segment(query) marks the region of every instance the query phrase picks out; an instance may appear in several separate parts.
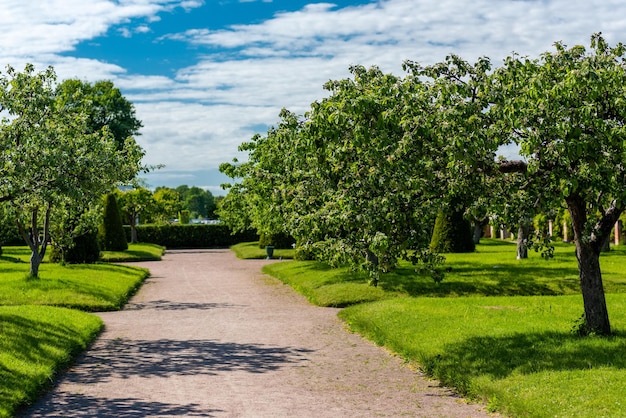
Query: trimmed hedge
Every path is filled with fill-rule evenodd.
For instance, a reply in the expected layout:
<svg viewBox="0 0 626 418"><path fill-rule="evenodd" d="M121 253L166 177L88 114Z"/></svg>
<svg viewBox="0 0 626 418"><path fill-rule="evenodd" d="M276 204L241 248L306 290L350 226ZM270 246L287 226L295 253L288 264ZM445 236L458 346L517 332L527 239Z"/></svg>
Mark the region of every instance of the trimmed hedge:
<svg viewBox="0 0 626 418"><path fill-rule="evenodd" d="M169 248L212 248L227 247L242 242L246 242L257 241L259 238L255 231L249 231L242 233L232 234L230 229L225 225L199 225L195 224L187 225L173 224L171 225L137 225L136 228L139 242L156 244ZM128 237L130 237L130 226L123 226Z"/></svg>

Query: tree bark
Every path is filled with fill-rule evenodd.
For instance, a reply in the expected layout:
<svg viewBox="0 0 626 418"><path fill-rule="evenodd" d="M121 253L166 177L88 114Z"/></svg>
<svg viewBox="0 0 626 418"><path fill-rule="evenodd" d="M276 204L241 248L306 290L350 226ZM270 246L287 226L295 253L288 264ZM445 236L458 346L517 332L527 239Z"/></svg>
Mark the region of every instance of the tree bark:
<svg viewBox="0 0 626 418"><path fill-rule="evenodd" d="M518 230L517 247L517 259L519 260L528 258L528 247L527 247L530 228L528 222L521 220L519 226Z"/></svg>
<svg viewBox="0 0 626 418"><path fill-rule="evenodd" d="M486 217L481 220L476 220L474 221L473 230L473 241L476 245L480 243L480 239L482 236L484 227L488 224L490 218Z"/></svg>
<svg viewBox="0 0 626 418"><path fill-rule="evenodd" d="M579 271L580 284L583 297L585 318L587 331L607 335L611 333L611 329L605 297L599 260L602 246L607 239L613 224L622 212L616 208L614 203L603 214L600 220L595 226L594 231L589 238L584 236L585 225L587 221L586 206L585 200L576 194L565 198L571 216L574 234Z"/></svg>

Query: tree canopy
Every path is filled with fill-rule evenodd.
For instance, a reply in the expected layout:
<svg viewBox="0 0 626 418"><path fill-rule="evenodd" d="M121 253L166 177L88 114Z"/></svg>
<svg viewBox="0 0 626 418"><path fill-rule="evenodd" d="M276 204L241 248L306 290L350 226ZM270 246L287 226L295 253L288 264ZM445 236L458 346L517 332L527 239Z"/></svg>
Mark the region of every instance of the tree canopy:
<svg viewBox="0 0 626 418"><path fill-rule="evenodd" d="M132 180L142 168L141 162L144 152L131 137L125 138L122 143L118 143L109 128L105 126L96 130L89 123L89 114L87 110L92 102L81 90L74 91L70 100L60 99L62 89L57 89L55 72L51 67L38 73L30 63L21 73L10 66L0 77L0 109L4 115L0 123L0 170L3 180L0 184L0 202L7 202L15 213L21 234L32 250L31 265L31 275L37 276L39 263L43 257L49 239L50 217L55 206L59 203L88 206L117 185Z"/></svg>
<svg viewBox="0 0 626 418"><path fill-rule="evenodd" d="M626 203L626 132L624 126L626 118L624 46L610 47L598 33L592 37L590 49L555 44L556 52L547 52L537 59L510 57L494 71L488 58L481 58L473 65L454 55L439 64L425 67L411 61L404 64L408 74L402 78L381 72L378 68L351 67L352 78L327 82L328 98L312 103L311 109L301 117L283 109L278 125L239 147L249 153L248 161L223 164L220 170L236 180L220 206L221 218L237 229L255 228L261 233L285 232L295 237L299 248L307 248L320 259L368 270L375 284L381 273L392 269L400 258L429 262L441 259L427 250L434 219L439 210L459 211L483 218L488 213L519 225L526 225L538 209L567 207L573 224L587 327L590 332L610 333L599 263L599 252ZM510 161L495 158L500 147L509 144L517 145L524 160ZM515 201L521 206L519 212L499 210ZM486 204L483 196L489 196L496 204Z"/></svg>

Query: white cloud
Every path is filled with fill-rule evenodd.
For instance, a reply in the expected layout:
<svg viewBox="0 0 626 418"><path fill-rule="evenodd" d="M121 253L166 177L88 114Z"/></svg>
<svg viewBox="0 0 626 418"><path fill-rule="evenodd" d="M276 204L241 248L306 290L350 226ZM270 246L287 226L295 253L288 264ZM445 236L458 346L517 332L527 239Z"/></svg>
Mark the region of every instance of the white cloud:
<svg viewBox="0 0 626 418"><path fill-rule="evenodd" d="M35 1L5 0L0 20L3 30L3 40L0 44L0 60L18 67L28 61L40 66L54 65L61 78L112 79L135 104L145 127L139 141L146 148L148 164L164 163L178 174L213 168L237 155L236 147L264 126L275 124L281 106L302 114L311 102L324 97L323 82L346 77L351 64L378 65L385 71L400 74L402 61L408 58L427 65L442 60L452 51L471 61L486 54L497 64L513 51L535 57L549 49L554 41L587 45L591 34L600 30L611 44L621 40L626 31L626 4L619 0L528 0L477 0L470 3L462 0L381 0L358 6L340 8L330 3L311 4L295 12L282 12L259 24L237 25L221 30L205 27L191 27L186 31L161 36L154 33L155 40L175 40L195 46L198 55L195 64L178 70L174 77L130 73L120 66L87 59L68 57L76 44L103 34L113 27L123 25L129 33L151 31L150 24L161 19L159 13L180 7L191 13L204 2L197 0L39 0ZM144 25L131 21L140 18Z"/></svg>

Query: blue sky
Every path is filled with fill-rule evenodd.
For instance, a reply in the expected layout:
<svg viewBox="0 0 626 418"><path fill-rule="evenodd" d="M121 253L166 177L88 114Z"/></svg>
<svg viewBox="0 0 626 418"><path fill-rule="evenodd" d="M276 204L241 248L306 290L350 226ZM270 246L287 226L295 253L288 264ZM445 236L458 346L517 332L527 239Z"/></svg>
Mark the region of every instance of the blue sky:
<svg viewBox="0 0 626 418"><path fill-rule="evenodd" d="M195 185L223 195L219 185L227 179L216 170L220 163L244 157L237 152L238 145L277 122L281 107L303 114L312 102L325 96L322 86L328 80L348 77L350 64L377 65L385 71L401 75L401 64L405 58L427 64L443 60L448 53L455 53L471 61L486 54L496 66L513 51L534 57L552 48L554 41L587 45L593 32L602 32L611 44L626 41L626 3L621 0L418 0L347 0L323 2L292 0L3 0L0 21L4 33L0 41L0 69L8 65L21 69L27 61L42 69L52 64L60 78L78 78L90 81L111 79L134 104L144 127L138 141L146 151L146 164L165 164L165 168L144 176L150 186Z"/></svg>

